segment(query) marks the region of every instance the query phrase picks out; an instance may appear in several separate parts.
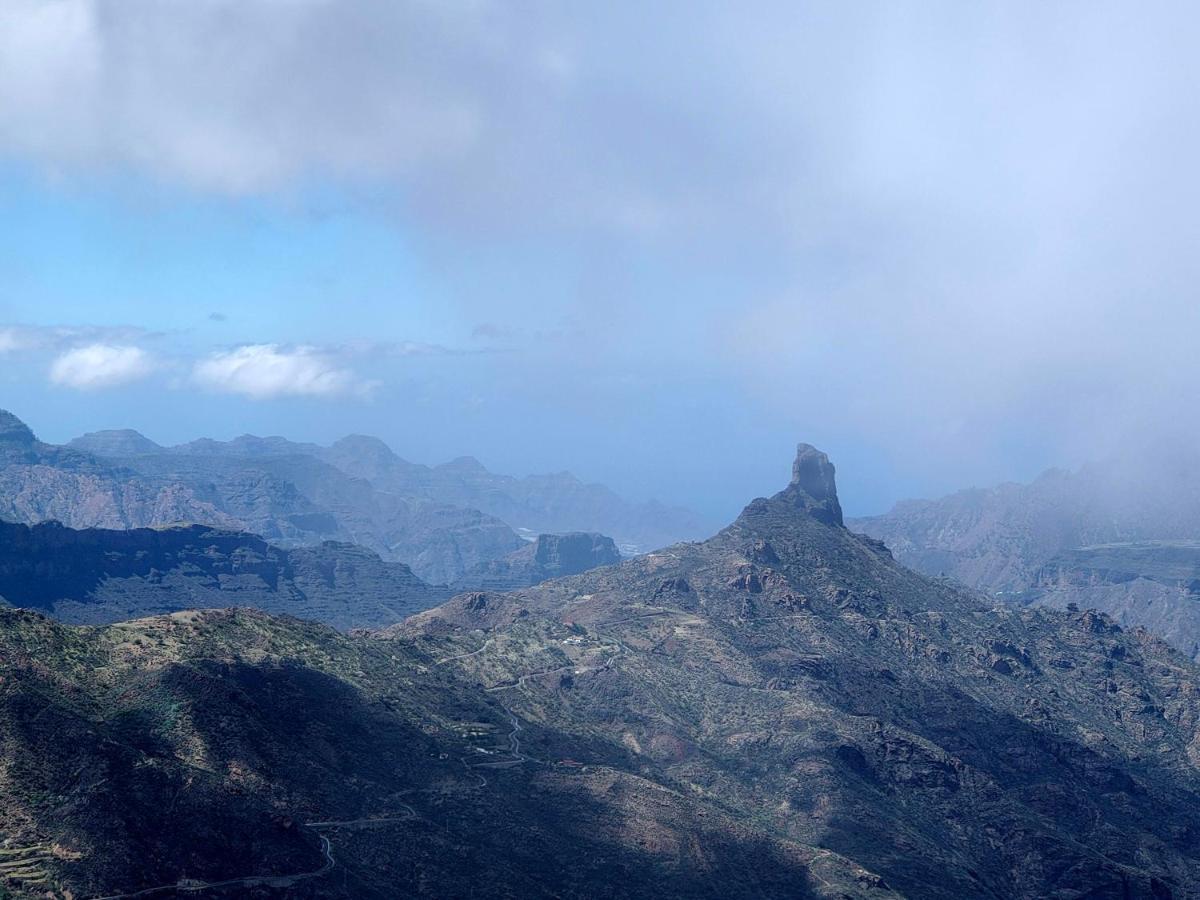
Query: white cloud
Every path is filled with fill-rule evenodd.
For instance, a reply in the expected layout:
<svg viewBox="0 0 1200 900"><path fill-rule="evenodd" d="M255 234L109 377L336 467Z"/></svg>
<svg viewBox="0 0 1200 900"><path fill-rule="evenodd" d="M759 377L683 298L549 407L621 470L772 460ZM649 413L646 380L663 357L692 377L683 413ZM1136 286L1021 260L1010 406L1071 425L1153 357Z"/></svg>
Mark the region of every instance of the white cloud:
<svg viewBox="0 0 1200 900"><path fill-rule="evenodd" d="M50 379L54 384L79 390L97 390L121 386L140 380L150 374L156 367L155 361L147 352L136 346L97 343L68 350L59 355L50 366Z"/></svg>
<svg viewBox="0 0 1200 900"><path fill-rule="evenodd" d="M318 348L310 346L283 347L275 344L255 344L215 353L197 362L193 369L192 379L195 384L219 392L240 394L256 399L264 399L287 396L332 397L354 394L368 395L376 384L360 378L352 371L339 365L334 357Z"/></svg>

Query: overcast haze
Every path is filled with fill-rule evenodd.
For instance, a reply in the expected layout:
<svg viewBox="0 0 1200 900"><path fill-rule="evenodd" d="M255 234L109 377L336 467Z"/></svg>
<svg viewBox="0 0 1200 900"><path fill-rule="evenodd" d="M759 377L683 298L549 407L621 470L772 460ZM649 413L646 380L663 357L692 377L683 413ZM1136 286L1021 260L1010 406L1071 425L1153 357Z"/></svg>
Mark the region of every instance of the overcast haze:
<svg viewBox="0 0 1200 900"><path fill-rule="evenodd" d="M0 401L52 441L102 427L135 427L161 443L252 431L326 442L353 431L380 435L405 457L432 463L470 452L500 472L570 470L630 494L692 505L721 522L749 498L781 486L797 439L819 444L838 462L847 512L878 512L900 498L1019 478L1159 439L1194 441L1190 401L1200 378L1197 284L1198 17L1191 4L734 3L524 3L339 0L6 0L0 8Z"/></svg>

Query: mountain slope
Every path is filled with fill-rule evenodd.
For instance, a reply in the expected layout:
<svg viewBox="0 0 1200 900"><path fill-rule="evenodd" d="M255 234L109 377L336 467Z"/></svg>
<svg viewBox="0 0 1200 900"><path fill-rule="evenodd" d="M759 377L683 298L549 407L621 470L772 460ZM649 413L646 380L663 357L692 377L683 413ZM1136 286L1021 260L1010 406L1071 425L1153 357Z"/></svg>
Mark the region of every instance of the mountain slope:
<svg viewBox="0 0 1200 900"><path fill-rule="evenodd" d="M99 527L120 528L185 521L201 521L223 527L236 527L237 522L188 485L176 482L144 478L79 450L51 445L38 441L31 430L13 415L0 409L0 519L32 523L54 519L74 527Z"/></svg>
<svg viewBox="0 0 1200 900"><path fill-rule="evenodd" d="M802 445L787 489L749 504L737 521L714 537L508 594L473 592L380 633L350 635L253 612L190 613L97 629L68 628L20 611L0 611L0 831L15 855L0 871L10 889L69 888L76 896L134 891L190 878L235 881L213 895L273 894L248 876L278 875L285 896L686 897L1192 897L1200 876L1200 682L1197 667L1142 631L1124 631L1099 614L989 608L951 582L930 580L898 565L883 545L843 527L832 467L821 453Z"/></svg>
<svg viewBox="0 0 1200 900"><path fill-rule="evenodd" d="M802 447L795 482L778 496L750 504L736 523L703 545L682 545L607 569L504 596L472 595L419 615L400 630L453 636L467 647L485 646L471 631L482 628L492 643L461 662L489 684L519 683L506 693L516 714L560 734L599 735L629 748L659 777L801 842L832 849L878 874L902 894L924 897L1189 896L1200 875L1198 800L1197 670L1144 632L1124 632L1100 615L986 609L950 583L930 581L896 564L882 545L844 529L828 487L834 474L821 455ZM542 677L519 680L531 646L542 646Z"/></svg>
<svg viewBox="0 0 1200 900"><path fill-rule="evenodd" d="M601 761L587 771L534 764L488 746L518 744L504 708L416 643L350 638L317 626L240 611L190 613L91 630L56 625L27 612L0 610L0 761L0 884L17 896L97 896L210 884L206 896L389 898L398 896L587 897L835 897L844 885L871 899L894 896L846 859L763 832L696 798L665 788L618 764L620 750L573 742L571 753Z"/></svg>
<svg viewBox="0 0 1200 900"><path fill-rule="evenodd" d="M1143 626L1194 659L1200 657L1200 543L1179 541L1144 541L1095 545L1067 551L1051 559L1036 574L1029 588L1011 598L1015 602L1040 604L1062 609L1072 606L1104 612L1120 624Z"/></svg>
<svg viewBox="0 0 1200 900"><path fill-rule="evenodd" d="M612 535L627 553L637 553L705 533L702 519L691 511L652 502L639 504L628 502L603 485L584 483L568 472L518 478L492 473L473 457L463 457L435 467L420 466L401 459L378 439L352 435L319 452L320 457L346 472L364 478L381 489L480 509L517 527L535 532L589 531Z"/></svg>
<svg viewBox="0 0 1200 900"><path fill-rule="evenodd" d="M449 592L422 582L403 564L386 562L362 547L331 543L283 551L252 535L197 526L161 529L72 530L53 522L32 526L0 522L0 596L11 605L39 610L64 621L90 624L107 623L194 608L244 606L319 621L343 629L385 626L444 600Z"/></svg>

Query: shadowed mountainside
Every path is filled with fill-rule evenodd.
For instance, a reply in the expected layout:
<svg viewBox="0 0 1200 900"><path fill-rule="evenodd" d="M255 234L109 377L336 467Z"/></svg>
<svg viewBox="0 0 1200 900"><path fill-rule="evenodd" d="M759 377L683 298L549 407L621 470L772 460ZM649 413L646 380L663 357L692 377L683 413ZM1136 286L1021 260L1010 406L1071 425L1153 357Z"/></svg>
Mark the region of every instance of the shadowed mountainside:
<svg viewBox="0 0 1200 900"><path fill-rule="evenodd" d="M0 597L13 606L36 609L70 623L102 624L188 609L242 606L314 620L344 629L384 626L447 599L449 591L423 583L403 564L386 562L364 547L327 542L316 546L281 550L255 536L198 526L157 529L107 530L100 529L72 530L54 522L31 526L0 522Z"/></svg>

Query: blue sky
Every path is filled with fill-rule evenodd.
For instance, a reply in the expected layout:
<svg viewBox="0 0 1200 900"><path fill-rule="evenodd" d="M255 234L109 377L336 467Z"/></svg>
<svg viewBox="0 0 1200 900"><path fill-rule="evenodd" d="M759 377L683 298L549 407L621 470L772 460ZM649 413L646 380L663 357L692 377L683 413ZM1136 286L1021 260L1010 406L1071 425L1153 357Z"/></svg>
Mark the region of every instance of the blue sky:
<svg viewBox="0 0 1200 900"><path fill-rule="evenodd" d="M255 432L326 442L353 431L380 435L406 457L430 463L472 453L497 470L521 473L567 469L630 494L692 505L720 521L784 480L795 441L817 442L837 461L849 512L877 512L899 498L1030 476L1158 439L1195 441L1176 400L1197 388L1197 183L1196 14L1186 5L908 3L594 4L316 0L224 0L179 6L140 0L11 0L0 12L0 401L52 441L101 427L134 427L163 442Z"/></svg>

